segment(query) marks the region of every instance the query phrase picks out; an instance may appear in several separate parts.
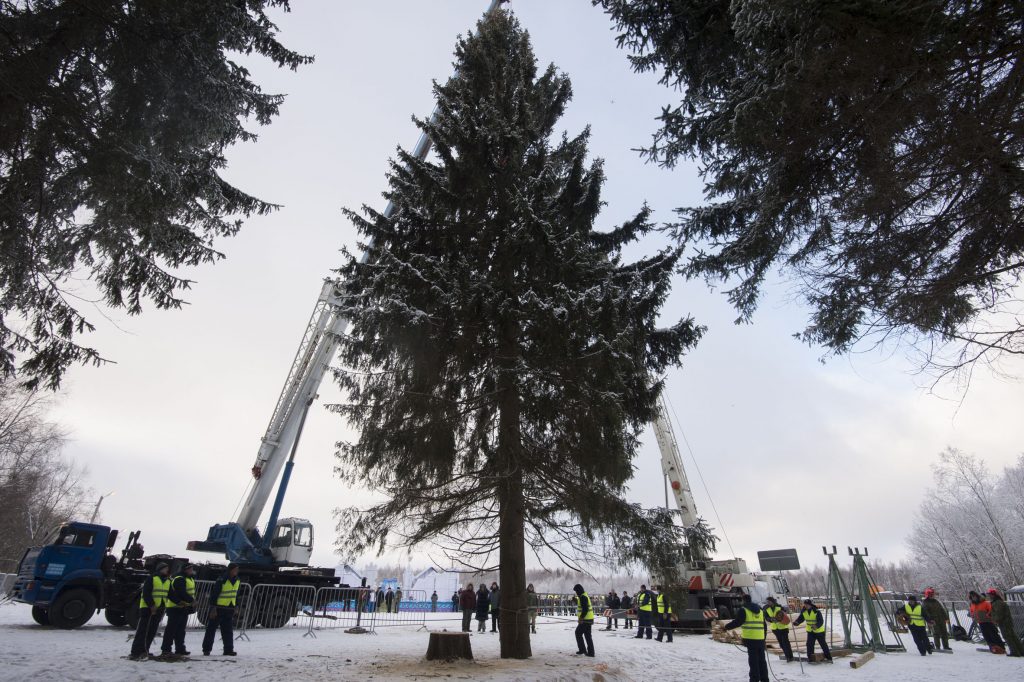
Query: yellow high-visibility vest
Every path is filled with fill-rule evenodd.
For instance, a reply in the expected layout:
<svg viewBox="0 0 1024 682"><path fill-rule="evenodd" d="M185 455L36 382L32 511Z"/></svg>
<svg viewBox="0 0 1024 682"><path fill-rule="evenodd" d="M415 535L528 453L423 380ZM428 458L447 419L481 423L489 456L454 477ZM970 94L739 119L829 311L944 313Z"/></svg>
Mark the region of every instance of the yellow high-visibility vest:
<svg viewBox="0 0 1024 682"><path fill-rule="evenodd" d="M807 632L816 633L823 633L825 630L824 622L818 623L817 620L817 616L814 611L805 608L801 613L804 619Z"/></svg>
<svg viewBox="0 0 1024 682"><path fill-rule="evenodd" d="M185 578L186 592L189 596L194 598L195 594L195 582L193 578L185 576L179 576L171 580L171 583L179 578ZM192 605L189 603L183 603L179 604L167 599L168 608L182 608Z"/></svg>
<svg viewBox="0 0 1024 682"><path fill-rule="evenodd" d="M239 583L237 577L235 580L225 579L223 583L217 599L216 605L220 607L234 607L236 604L236 599Z"/></svg>
<svg viewBox="0 0 1024 682"><path fill-rule="evenodd" d="M911 604L905 604L904 610L908 617L910 625L925 627L925 622L922 616L922 607L919 603L916 607L911 607Z"/></svg>
<svg viewBox="0 0 1024 682"><path fill-rule="evenodd" d="M577 596L576 599L577 605L580 610L579 616L581 620L593 622L595 618L592 601L587 593L583 591L582 595ZM586 609L584 612L583 599L586 596L587 604Z"/></svg>
<svg viewBox="0 0 1024 682"><path fill-rule="evenodd" d="M658 594L655 600L655 612L661 614L667 613L670 614L672 613L671 605L668 605L666 612L665 599L663 594Z"/></svg>
<svg viewBox="0 0 1024 682"><path fill-rule="evenodd" d="M789 623L780 623L775 620L777 616L783 609L779 606L765 606L764 611L768 616L770 623L771 630L786 630L790 629Z"/></svg>
<svg viewBox="0 0 1024 682"><path fill-rule="evenodd" d="M764 619L764 612L759 610L756 613L746 607L742 607L745 614L745 619L741 626L742 639L755 640L765 640Z"/></svg>
<svg viewBox="0 0 1024 682"><path fill-rule="evenodd" d="M637 606L638 610L648 612L652 610L652 606L649 592L643 592L637 599ZM641 603L640 599L646 599L646 602Z"/></svg>
<svg viewBox="0 0 1024 682"><path fill-rule="evenodd" d="M169 604L167 597L171 582L169 579L165 579L158 575L152 576L152 591L153 605L158 608L163 607ZM146 608L147 604L145 603L144 596L140 596L140 607Z"/></svg>

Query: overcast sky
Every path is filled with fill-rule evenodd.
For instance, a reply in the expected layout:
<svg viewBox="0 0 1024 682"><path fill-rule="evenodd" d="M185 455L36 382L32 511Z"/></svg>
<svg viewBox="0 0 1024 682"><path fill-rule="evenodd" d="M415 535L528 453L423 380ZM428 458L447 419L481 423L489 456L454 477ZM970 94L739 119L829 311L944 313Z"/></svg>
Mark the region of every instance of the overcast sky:
<svg viewBox="0 0 1024 682"><path fill-rule="evenodd" d="M121 530L141 529L147 552L185 553L185 541L205 538L208 526L233 520L262 436L325 275L340 263L338 248L355 244L355 233L340 207L383 206L386 164L398 144L411 149L419 135L409 118L432 111L431 80L448 78L456 35L474 26L488 0L412 1L408 0L294 2L294 13L278 16L282 42L317 59L294 73L252 60L253 77L268 91L288 94L280 117L254 143L232 149L227 177L241 188L284 207L269 217L249 219L238 237L218 243L227 260L188 273L196 282L184 311L149 311L139 318L87 310L100 329L89 339L115 365L71 371L55 415L71 432L67 453L88 466L96 493L117 492L103 503L102 520ZM995 468L1009 464L1022 451L1021 386L979 371L966 398L947 385L935 396L898 349L818 362L822 353L791 338L804 324L806 313L783 282L769 289L753 325L738 326L723 294L679 280L664 313L667 322L692 313L711 330L680 370L670 372L667 392L697 463L684 452L699 512L728 537L719 554L744 556L756 569L756 550L797 547L804 564L820 563L822 544L868 546L873 557L891 561L907 557L904 542L939 451L949 444L982 456ZM606 159L604 228L619 223L648 201L659 220L671 220L673 207L700 202L702 184L694 165L670 172L645 164L632 149L647 144L660 108L678 99L651 76L632 73L607 18L585 0L513 0L511 6L530 33L540 63L553 62L571 77L575 95L562 124L572 134L592 124L591 154ZM314 563L335 565L332 508L369 501L370 491L348 489L334 477L334 442L353 436L341 419L322 408L341 394L327 381L308 419L283 515L310 518L317 529ZM649 506L664 503L659 454L648 431L628 497Z"/></svg>

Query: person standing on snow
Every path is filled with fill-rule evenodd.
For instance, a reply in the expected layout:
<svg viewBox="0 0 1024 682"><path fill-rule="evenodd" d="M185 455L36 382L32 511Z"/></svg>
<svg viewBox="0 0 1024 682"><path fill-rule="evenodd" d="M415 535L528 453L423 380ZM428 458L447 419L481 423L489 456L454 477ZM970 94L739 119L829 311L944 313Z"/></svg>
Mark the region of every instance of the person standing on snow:
<svg viewBox="0 0 1024 682"><path fill-rule="evenodd" d="M620 602L620 608L625 611L624 618L625 621L624 628L630 631L633 626L633 621L630 615L630 611L633 607L633 602L627 591L624 590Z"/></svg>
<svg viewBox="0 0 1024 682"><path fill-rule="evenodd" d="M1008 655L1014 657L1021 657L1024 653L1022 649L1022 644L1015 631L1012 616L1008 606L995 588L988 590L989 599L991 604L991 614L993 622L998 626L1006 642Z"/></svg>
<svg viewBox="0 0 1024 682"><path fill-rule="evenodd" d="M978 592L972 590L969 594L971 616L977 624L985 640L991 651L1002 653L1005 649L1005 645L992 618L992 606L990 602L984 600Z"/></svg>
<svg viewBox="0 0 1024 682"><path fill-rule="evenodd" d="M826 661L832 664L833 660L825 636L825 621L823 616L811 599L805 599L803 608L794 625L805 623L807 636L806 645L808 663L813 663L814 648L816 642L820 644Z"/></svg>
<svg viewBox="0 0 1024 682"><path fill-rule="evenodd" d="M498 585L495 581L491 586L489 598L490 602L491 626L491 631L492 633L500 631L499 621L500 611L500 590Z"/></svg>
<svg viewBox="0 0 1024 682"><path fill-rule="evenodd" d="M203 656L207 656L211 653L218 627L220 631L223 648L223 655L228 656L235 656L234 646L233 625L240 582L238 578L239 566L235 563L229 563L226 572L213 584L209 597L209 604L210 608L207 618L206 629L202 645Z"/></svg>
<svg viewBox="0 0 1024 682"><path fill-rule="evenodd" d="M393 608L394 600L394 593L390 587L388 587L384 597L385 608L387 613L391 613Z"/></svg>
<svg viewBox="0 0 1024 682"><path fill-rule="evenodd" d="M531 631L532 634L536 634L536 623L538 612L539 598L532 583L527 585L527 599L528 615Z"/></svg>
<svg viewBox="0 0 1024 682"><path fill-rule="evenodd" d="M655 599L655 607L657 635L656 640L661 642L667 634L667 643L673 642L672 608L669 599L669 595L662 585L657 586L658 593Z"/></svg>
<svg viewBox="0 0 1024 682"><path fill-rule="evenodd" d="M459 605L461 608L463 617L462 624L462 632L471 632L471 620L476 607L476 595L474 591L472 583L468 583L466 587L459 592Z"/></svg>
<svg viewBox="0 0 1024 682"><path fill-rule="evenodd" d="M476 618L478 622L478 633L486 632L486 624L489 614L490 596L486 586L481 584L476 595Z"/></svg>
<svg viewBox="0 0 1024 682"><path fill-rule="evenodd" d="M165 563L159 563L154 573L143 583L139 606L139 620L129 656L129 660L143 660L149 656L149 650L155 637L159 624L163 617L170 585L169 575L170 567Z"/></svg>
<svg viewBox="0 0 1024 682"><path fill-rule="evenodd" d="M729 630L739 627L743 643L747 650L748 656L749 678L750 682L771 682L769 675L766 654L766 628L765 613L758 605L754 603L750 595L746 594L743 598L742 608L738 611L736 617L725 626L725 630Z"/></svg>
<svg viewBox="0 0 1024 682"><path fill-rule="evenodd" d="M646 634L646 639L652 639L652 594L647 590L646 585L641 585L640 590L636 595L636 604L638 615L638 631L635 638L642 639Z"/></svg>
<svg viewBox="0 0 1024 682"><path fill-rule="evenodd" d="M578 650L576 655L584 655L588 657L595 657L595 650L592 635L592 628L595 616L592 600L579 583L573 587L576 597L578 623L575 634Z"/></svg>
<svg viewBox="0 0 1024 682"><path fill-rule="evenodd" d="M185 647L186 626L189 614L194 612L195 592L194 567L187 563L178 574L171 579L166 608L167 620L161 647L161 657L168 658L172 656L172 647L174 656L187 656L191 653Z"/></svg>
<svg viewBox="0 0 1024 682"><path fill-rule="evenodd" d="M924 592L924 599L922 603L925 620L932 624L934 640L934 648L946 651L953 651L949 645L949 634L948 630L949 618L948 612L942 603L935 598L935 589L927 588Z"/></svg>
<svg viewBox="0 0 1024 682"><path fill-rule="evenodd" d="M785 608L779 605L774 597L768 597L764 610L766 617L770 623L770 628L785 656L787 662L794 662L794 657L789 639L790 625Z"/></svg>
<svg viewBox="0 0 1024 682"><path fill-rule="evenodd" d="M922 605L918 603L916 595L911 594L908 598L908 603L903 606L903 616L907 623L915 643L921 656L925 656L932 653L932 648L927 635Z"/></svg>

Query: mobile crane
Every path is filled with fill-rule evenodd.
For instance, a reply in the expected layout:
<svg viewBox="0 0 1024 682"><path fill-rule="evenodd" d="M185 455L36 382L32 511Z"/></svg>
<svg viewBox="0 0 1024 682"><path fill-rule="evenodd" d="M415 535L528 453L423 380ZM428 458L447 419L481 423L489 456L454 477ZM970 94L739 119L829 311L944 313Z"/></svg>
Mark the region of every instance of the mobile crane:
<svg viewBox="0 0 1024 682"><path fill-rule="evenodd" d="M784 597L785 586L779 582L763 581L748 571L745 560L738 558L715 560L703 555L696 547L689 547L678 567L678 576L686 583L687 602L684 608L677 608L680 626L687 629L703 630L709 628L711 619L730 618L742 604L744 595L756 592L763 596ZM667 405L663 396L659 400L655 417L652 425L661 456L662 470L672 494L683 528L696 526L700 520L672 425L668 418Z"/></svg>

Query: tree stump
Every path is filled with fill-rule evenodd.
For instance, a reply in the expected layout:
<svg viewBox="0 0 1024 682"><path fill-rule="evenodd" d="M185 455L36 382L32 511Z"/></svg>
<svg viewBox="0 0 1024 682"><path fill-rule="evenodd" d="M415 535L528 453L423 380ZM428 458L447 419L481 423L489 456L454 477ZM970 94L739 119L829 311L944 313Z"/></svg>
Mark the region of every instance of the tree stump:
<svg viewBox="0 0 1024 682"><path fill-rule="evenodd" d="M469 633L445 631L441 632L430 632L426 656L427 661L440 660L473 659Z"/></svg>

